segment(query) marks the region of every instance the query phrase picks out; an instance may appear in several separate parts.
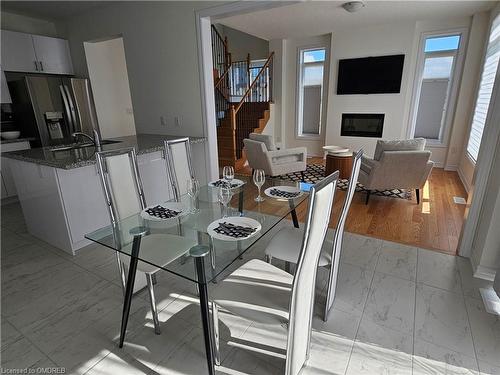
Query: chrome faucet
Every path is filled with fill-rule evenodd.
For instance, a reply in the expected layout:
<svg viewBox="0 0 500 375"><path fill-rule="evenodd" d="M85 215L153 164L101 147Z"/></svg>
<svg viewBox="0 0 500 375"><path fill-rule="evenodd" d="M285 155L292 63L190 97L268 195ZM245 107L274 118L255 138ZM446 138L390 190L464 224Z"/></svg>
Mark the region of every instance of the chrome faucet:
<svg viewBox="0 0 500 375"><path fill-rule="evenodd" d="M75 140L76 141L78 140L78 136L81 136L87 138L93 143L95 147L99 150L101 149L101 143L99 134L97 130L95 129L93 129L93 138L87 134L82 132L75 132L71 135Z"/></svg>

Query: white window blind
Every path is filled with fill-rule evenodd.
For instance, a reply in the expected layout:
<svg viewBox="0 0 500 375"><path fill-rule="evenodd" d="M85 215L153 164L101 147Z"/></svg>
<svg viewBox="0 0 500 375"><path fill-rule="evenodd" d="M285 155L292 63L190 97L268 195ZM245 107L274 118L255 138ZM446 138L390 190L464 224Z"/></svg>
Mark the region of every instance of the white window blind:
<svg viewBox="0 0 500 375"><path fill-rule="evenodd" d="M483 69L475 107L474 111L469 139L467 147L467 151L472 160L476 162L478 155L491 97L496 74L499 63L500 55L500 16L497 16L492 25Z"/></svg>

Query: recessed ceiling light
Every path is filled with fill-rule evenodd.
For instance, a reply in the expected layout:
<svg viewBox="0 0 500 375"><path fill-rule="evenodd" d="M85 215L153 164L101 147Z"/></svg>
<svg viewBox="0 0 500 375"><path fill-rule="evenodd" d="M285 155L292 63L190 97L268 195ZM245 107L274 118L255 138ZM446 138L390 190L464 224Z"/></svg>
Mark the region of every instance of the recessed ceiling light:
<svg viewBox="0 0 500 375"><path fill-rule="evenodd" d="M362 1L352 1L350 2L349 2L342 4L342 7L347 11L351 13L352 13L356 12L365 7L365 3Z"/></svg>

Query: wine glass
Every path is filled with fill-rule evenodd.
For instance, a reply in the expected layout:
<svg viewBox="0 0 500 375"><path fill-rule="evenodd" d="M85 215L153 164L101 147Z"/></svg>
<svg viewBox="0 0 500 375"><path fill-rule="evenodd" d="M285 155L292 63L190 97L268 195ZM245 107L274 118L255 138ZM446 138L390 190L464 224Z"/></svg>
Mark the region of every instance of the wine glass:
<svg viewBox="0 0 500 375"><path fill-rule="evenodd" d="M258 190L258 195L255 199L256 202L261 202L265 200L261 195L261 188L265 182L265 174L264 170L260 169L256 169L254 172L253 177L253 181L256 186L257 186Z"/></svg>
<svg viewBox="0 0 500 375"><path fill-rule="evenodd" d="M223 212L223 216L224 218L228 216L227 212L228 208L227 207L232 198L233 194L232 189L226 186L220 186L218 193L218 198L219 202L223 205L224 209Z"/></svg>
<svg viewBox="0 0 500 375"><path fill-rule="evenodd" d="M187 194L189 195L191 203L190 208L190 213L196 213L200 210L196 207L196 203L198 195L200 191L200 185L199 181L195 178L192 178L187 180Z"/></svg>
<svg viewBox="0 0 500 375"><path fill-rule="evenodd" d="M224 179L228 182L229 187L231 187L231 182L234 178L234 168L231 166L224 166L223 169L223 175Z"/></svg>

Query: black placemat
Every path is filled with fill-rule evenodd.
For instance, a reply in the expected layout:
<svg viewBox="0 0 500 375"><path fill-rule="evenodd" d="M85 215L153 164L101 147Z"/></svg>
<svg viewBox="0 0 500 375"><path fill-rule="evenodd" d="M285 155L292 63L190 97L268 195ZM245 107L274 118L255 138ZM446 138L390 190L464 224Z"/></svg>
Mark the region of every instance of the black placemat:
<svg viewBox="0 0 500 375"><path fill-rule="evenodd" d="M234 183L230 183L224 180L218 180L214 182L211 184L215 187L226 187L235 188L240 186L240 184Z"/></svg>
<svg viewBox="0 0 500 375"><path fill-rule="evenodd" d="M289 199L294 198L300 195L300 192L289 192L281 190L276 188L272 188L270 191L270 194L276 197L279 197Z"/></svg>
<svg viewBox="0 0 500 375"><path fill-rule="evenodd" d="M224 235L235 238L245 238L249 236L255 232L257 228L242 226L231 224L232 223L223 222L217 227L213 229L216 233Z"/></svg>
<svg viewBox="0 0 500 375"><path fill-rule="evenodd" d="M164 207L160 205L157 205L157 206L146 209L145 212L151 216L156 217L162 219L167 219L175 217L179 215L181 211L172 210Z"/></svg>

